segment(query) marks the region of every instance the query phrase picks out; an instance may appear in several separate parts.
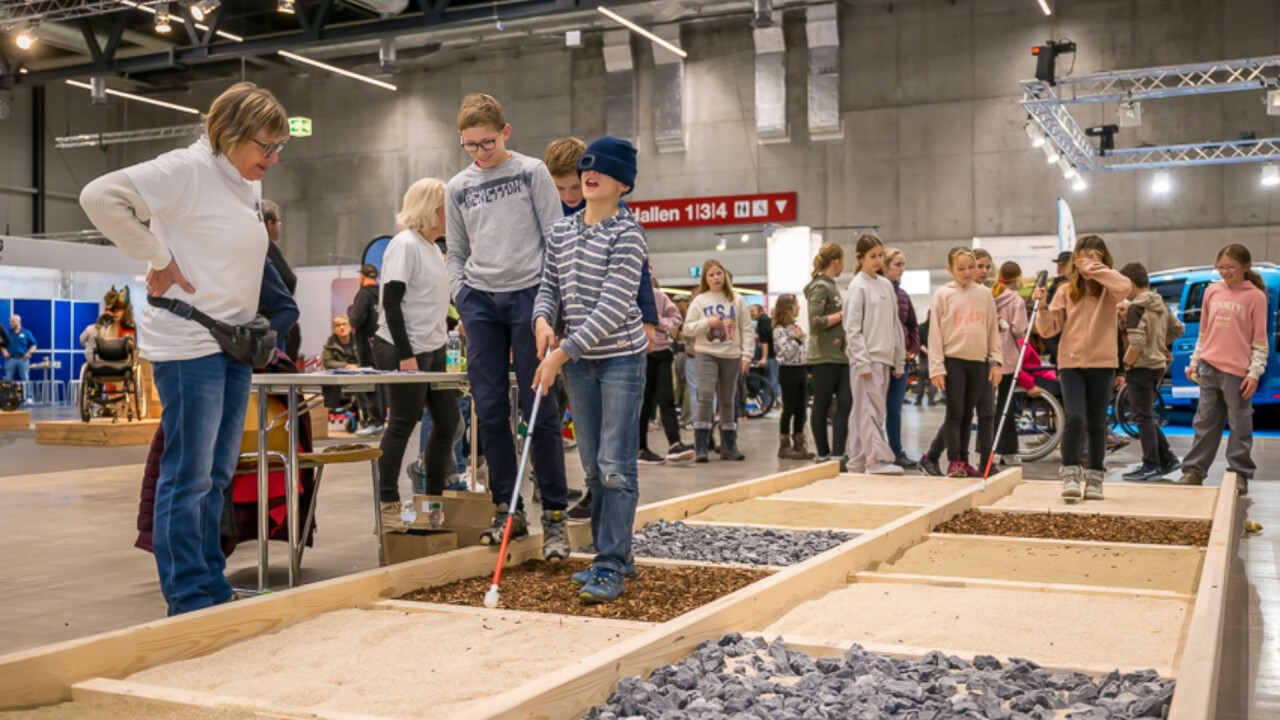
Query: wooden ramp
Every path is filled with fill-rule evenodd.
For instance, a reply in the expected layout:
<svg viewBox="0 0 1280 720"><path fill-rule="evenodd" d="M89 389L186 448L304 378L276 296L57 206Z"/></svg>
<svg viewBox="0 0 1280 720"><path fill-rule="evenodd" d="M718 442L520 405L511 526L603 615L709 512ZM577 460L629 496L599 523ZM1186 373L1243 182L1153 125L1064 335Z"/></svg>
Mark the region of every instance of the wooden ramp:
<svg viewBox="0 0 1280 720"><path fill-rule="evenodd" d="M29 412L24 410L19 410L15 411L0 411L0 430L26 430L30 428L31 421Z"/></svg>
<svg viewBox="0 0 1280 720"><path fill-rule="evenodd" d="M35 443L49 445L112 446L149 445L160 424L159 419L144 419L131 422L123 420L114 423L109 419L95 419L88 423L78 420L40 421L35 424Z"/></svg>

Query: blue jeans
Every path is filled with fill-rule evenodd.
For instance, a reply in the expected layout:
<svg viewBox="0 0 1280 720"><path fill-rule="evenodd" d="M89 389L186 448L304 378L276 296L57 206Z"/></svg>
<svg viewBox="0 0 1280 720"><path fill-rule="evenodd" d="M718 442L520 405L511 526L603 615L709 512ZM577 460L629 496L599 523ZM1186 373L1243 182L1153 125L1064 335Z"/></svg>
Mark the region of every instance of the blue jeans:
<svg viewBox="0 0 1280 720"><path fill-rule="evenodd" d="M457 473L461 474L467 471L469 447L470 407L470 397L463 395L459 402L459 409L461 418L459 429L461 436L454 446L454 458ZM421 424L419 450L419 457L425 455L432 423L429 411L424 409L421 418Z"/></svg>
<svg viewBox="0 0 1280 720"><path fill-rule="evenodd" d="M776 357L768 357L765 366L767 376L770 384L774 391L775 400L780 404L781 394L781 388L779 380L779 364Z"/></svg>
<svg viewBox="0 0 1280 720"><path fill-rule="evenodd" d="M18 380L22 382L29 382L29 368L30 362L28 359L17 357L9 357L5 362L5 378L8 380L14 380L16 375Z"/></svg>
<svg viewBox="0 0 1280 720"><path fill-rule="evenodd" d="M154 553L162 591L168 603L168 615L177 615L227 601L235 594L224 575L226 560L220 544L220 524L226 492L232 480L243 435L250 390L251 368L220 353L191 360L154 362L154 377L163 410L161 424L166 438L156 488L154 519Z"/></svg>
<svg viewBox="0 0 1280 720"><path fill-rule="evenodd" d="M907 376L895 377L891 374L887 392L885 428L888 442L896 457L901 457L903 453L901 441L901 428L902 410L907 388Z"/></svg>
<svg viewBox="0 0 1280 720"><path fill-rule="evenodd" d="M601 360L585 360L567 363L563 371L573 410L578 449L592 501L591 532L597 553L593 565L625 573L631 568L632 531L638 499L638 463L639 441L637 431L646 377L646 361L644 353Z"/></svg>

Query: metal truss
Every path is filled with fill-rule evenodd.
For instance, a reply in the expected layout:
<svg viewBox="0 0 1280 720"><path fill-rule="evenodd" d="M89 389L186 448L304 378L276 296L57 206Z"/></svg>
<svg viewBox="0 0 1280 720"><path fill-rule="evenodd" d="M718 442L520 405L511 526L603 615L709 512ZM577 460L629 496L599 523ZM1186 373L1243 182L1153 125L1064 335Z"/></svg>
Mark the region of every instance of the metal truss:
<svg viewBox="0 0 1280 720"><path fill-rule="evenodd" d="M114 132L82 134L55 138L55 149L62 149L90 147L100 147L108 145L188 137L201 134L205 128L203 123L196 124Z"/></svg>
<svg viewBox="0 0 1280 720"><path fill-rule="evenodd" d="M1229 140L1100 151L1068 110L1071 105L1114 103L1129 100L1151 100L1183 96L1245 91L1259 91L1276 87L1280 76L1280 55L1236 60L1099 73L1078 77L1056 78L1054 85L1038 80L1023 81L1023 108L1061 155L1080 172L1096 172L1273 161L1280 157L1280 138L1253 140Z"/></svg>
<svg viewBox="0 0 1280 720"><path fill-rule="evenodd" d="M0 0L0 28L23 27L30 24L70 20L79 18L99 16L131 9L130 5L123 4L117 0L38 0L30 2L23 0Z"/></svg>

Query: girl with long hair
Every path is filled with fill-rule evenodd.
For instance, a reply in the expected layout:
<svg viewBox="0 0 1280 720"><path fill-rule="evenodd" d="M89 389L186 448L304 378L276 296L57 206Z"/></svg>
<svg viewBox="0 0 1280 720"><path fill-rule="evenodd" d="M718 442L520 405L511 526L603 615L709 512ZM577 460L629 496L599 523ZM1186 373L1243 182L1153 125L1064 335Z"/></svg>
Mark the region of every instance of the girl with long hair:
<svg viewBox="0 0 1280 720"><path fill-rule="evenodd" d="M875 235L862 235L856 244L855 251L858 269L846 293L843 312L843 321L851 367L852 412L849 421L853 431L850 437L848 467L851 472L881 475L901 475L905 470L894 463L895 455L885 436L884 424L890 377L903 377L905 358L904 336L898 313L897 298L892 283L880 275L884 265L884 246Z"/></svg>
<svg viewBox="0 0 1280 720"><path fill-rule="evenodd" d="M1025 301L1018 293L1021 283L1022 269L1017 263L1010 261L1002 264L999 271L998 280L992 290L996 308L1001 341L1002 363L1002 375L995 407L996 413L1004 410L1016 379L1014 374L1020 347L1018 342L1026 332L1029 320ZM1002 465L1021 465L1015 425L1014 408L1010 404L1008 413L1004 419L1000 435L995 441L995 451L999 456L997 461ZM988 459L984 456L978 459L984 464Z"/></svg>
<svg viewBox="0 0 1280 720"><path fill-rule="evenodd" d="M1107 432L1106 416L1116 375L1117 306L1128 297L1133 283L1113 268L1113 257L1102 237L1091 235L1079 239L1074 250L1066 281L1045 312L1038 314L1036 326L1042 337L1049 338L1061 335L1056 359L1066 417L1061 447L1062 465L1059 470L1064 500L1102 499ZM1038 288L1033 296L1043 302L1047 294L1046 288ZM1086 444L1088 457L1083 457Z"/></svg>
<svg viewBox="0 0 1280 720"><path fill-rule="evenodd" d="M842 299L835 280L844 270L844 251L838 244L829 242L822 245L814 259L812 278L805 288L810 328L808 353L813 395L812 426L818 463L838 458L843 466L848 427L848 415L852 406L843 326ZM832 430L828 434L828 417L834 400L835 414Z"/></svg>
<svg viewBox="0 0 1280 720"><path fill-rule="evenodd" d="M782 409L779 424L780 440L778 454L779 459L811 459L815 456L807 449L804 429L808 398L808 380L807 373L808 351L807 335L798 321L799 303L793 294L783 294L775 301L773 316L773 342L779 364L779 383L781 387Z"/></svg>
<svg viewBox="0 0 1280 720"><path fill-rule="evenodd" d="M1226 455L1228 469L1237 474L1240 494L1247 494L1248 481L1257 471L1251 454L1253 421L1251 401L1256 391L1270 352L1266 328L1268 302L1265 285L1257 272L1253 271L1251 252L1241 244L1229 244L1219 251L1214 265L1223 281L1212 285L1204 293L1198 341L1186 370L1188 378L1200 385L1200 398L1194 422L1195 436L1190 450L1183 459L1183 473L1178 482L1184 485L1202 485L1218 449L1226 423L1230 426Z"/></svg>
<svg viewBox="0 0 1280 720"><path fill-rule="evenodd" d="M720 261L713 258L704 263L699 293L690 304L684 326L686 336L696 338L697 412L695 423L695 462L707 462L713 424L713 406L718 402L721 428L720 457L729 460L745 460L736 444L737 426L735 395L740 374L746 373L754 353L754 331L743 297L734 292L730 276Z"/></svg>
<svg viewBox="0 0 1280 720"><path fill-rule="evenodd" d="M907 267L906 256L901 249L891 248L885 250L884 275L892 284L895 292L899 320L902 326L906 360L910 362L918 357L921 345L921 333L914 307L909 295L901 286L901 279ZM886 404L885 429L888 442L895 455L894 463L905 468L916 466L916 462L906 455L901 442L901 416L909 379L905 374L901 376L892 376L889 382Z"/></svg>

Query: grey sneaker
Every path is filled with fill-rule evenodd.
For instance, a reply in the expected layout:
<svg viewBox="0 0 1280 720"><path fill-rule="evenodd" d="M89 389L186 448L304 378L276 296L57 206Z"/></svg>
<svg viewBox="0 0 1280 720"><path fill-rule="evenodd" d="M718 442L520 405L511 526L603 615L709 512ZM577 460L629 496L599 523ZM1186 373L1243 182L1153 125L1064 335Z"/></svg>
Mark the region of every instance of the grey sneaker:
<svg viewBox="0 0 1280 720"><path fill-rule="evenodd" d="M1068 500L1078 500L1082 498L1081 477L1081 469L1077 466L1064 466L1059 468L1059 475L1062 482L1061 497Z"/></svg>
<svg viewBox="0 0 1280 720"><path fill-rule="evenodd" d="M490 527L481 533L480 544L490 546L501 546L508 514L508 506L505 502L498 505ZM528 536L528 530L526 516L524 510L517 510L513 515L513 520L510 540L518 540Z"/></svg>
<svg viewBox="0 0 1280 720"><path fill-rule="evenodd" d="M1085 485L1084 492L1084 499L1089 500L1104 500L1103 486L1104 476L1103 471L1097 470L1087 469L1083 471L1083 476Z"/></svg>
<svg viewBox="0 0 1280 720"><path fill-rule="evenodd" d="M546 510L541 515L543 538L542 550L544 562L562 561L568 558L571 550L566 531L566 512L562 510Z"/></svg>

